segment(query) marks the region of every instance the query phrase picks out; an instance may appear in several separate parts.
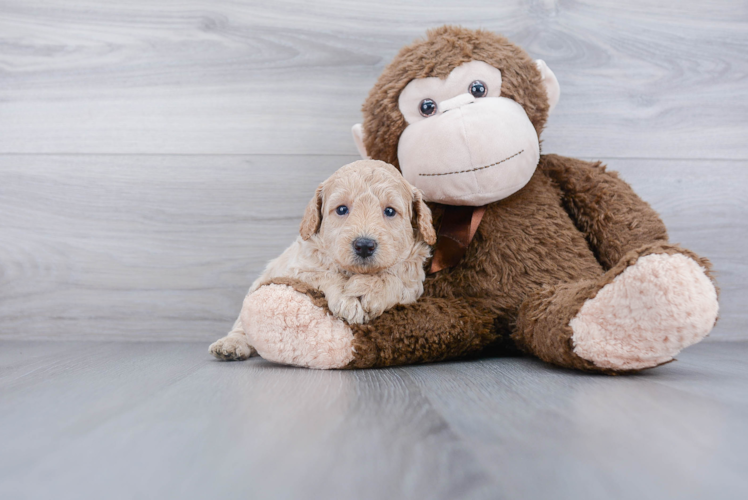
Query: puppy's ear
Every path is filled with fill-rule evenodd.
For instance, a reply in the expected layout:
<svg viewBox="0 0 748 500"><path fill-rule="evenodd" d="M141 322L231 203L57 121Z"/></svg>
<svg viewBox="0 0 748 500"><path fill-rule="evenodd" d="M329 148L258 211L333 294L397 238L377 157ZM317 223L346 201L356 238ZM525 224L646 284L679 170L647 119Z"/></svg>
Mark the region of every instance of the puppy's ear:
<svg viewBox="0 0 748 500"><path fill-rule="evenodd" d="M303 218L300 225L300 234L303 240L308 240L314 234L318 232L321 224L322 216L322 202L323 184L320 184L317 189L314 196L307 205Z"/></svg>
<svg viewBox="0 0 748 500"><path fill-rule="evenodd" d="M413 209L415 222L415 226L425 241L428 245L435 245L437 237L432 222L431 212L430 210L424 201L422 193L419 189L414 188L413 193Z"/></svg>

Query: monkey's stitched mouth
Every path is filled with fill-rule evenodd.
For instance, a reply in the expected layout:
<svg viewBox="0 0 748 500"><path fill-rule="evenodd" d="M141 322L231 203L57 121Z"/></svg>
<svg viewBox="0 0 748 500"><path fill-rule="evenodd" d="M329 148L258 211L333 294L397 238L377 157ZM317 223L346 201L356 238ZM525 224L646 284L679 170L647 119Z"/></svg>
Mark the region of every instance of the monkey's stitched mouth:
<svg viewBox="0 0 748 500"><path fill-rule="evenodd" d="M421 176L439 176L459 174L473 172L485 169L496 166L513 158L523 153L525 151L520 149L520 151L504 159L494 163L480 167L458 171L439 173L424 174L422 173L417 175Z"/></svg>

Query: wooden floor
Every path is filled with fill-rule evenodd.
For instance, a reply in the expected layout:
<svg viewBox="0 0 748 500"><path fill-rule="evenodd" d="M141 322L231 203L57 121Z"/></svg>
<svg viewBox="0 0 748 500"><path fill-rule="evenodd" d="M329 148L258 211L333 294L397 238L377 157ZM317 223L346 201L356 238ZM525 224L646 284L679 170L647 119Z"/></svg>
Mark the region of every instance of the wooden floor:
<svg viewBox="0 0 748 500"><path fill-rule="evenodd" d="M554 369L527 358L488 359L366 371L312 371L275 365L260 359L231 363L210 359L204 343L37 342L1 341L0 346L0 498L66 499L201 498L387 499L392 498L454 499L458 498L575 499L748 499L748 342L716 342L698 345L683 353L678 362L631 377L594 376Z"/></svg>

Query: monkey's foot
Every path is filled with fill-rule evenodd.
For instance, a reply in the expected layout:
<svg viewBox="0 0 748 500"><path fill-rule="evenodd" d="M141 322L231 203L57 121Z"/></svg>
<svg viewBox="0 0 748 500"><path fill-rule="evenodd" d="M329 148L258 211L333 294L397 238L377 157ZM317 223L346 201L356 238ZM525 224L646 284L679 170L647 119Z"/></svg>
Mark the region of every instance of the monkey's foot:
<svg viewBox="0 0 748 500"><path fill-rule="evenodd" d="M298 291L296 287L285 284L272 283L261 287L245 298L241 315L243 326L250 344L256 349L263 358L279 363L318 369L333 369L346 367L354 357L352 331L346 323L328 313L319 298L311 292L305 293Z"/></svg>
<svg viewBox="0 0 748 500"><path fill-rule="evenodd" d="M573 331L574 353L602 368L617 370L638 370L656 366L672 360L682 349L700 341L709 333L715 324L718 312L717 294L714 286L700 265L692 259L682 254L651 254L640 258L599 291L594 298L587 301L569 324Z"/></svg>

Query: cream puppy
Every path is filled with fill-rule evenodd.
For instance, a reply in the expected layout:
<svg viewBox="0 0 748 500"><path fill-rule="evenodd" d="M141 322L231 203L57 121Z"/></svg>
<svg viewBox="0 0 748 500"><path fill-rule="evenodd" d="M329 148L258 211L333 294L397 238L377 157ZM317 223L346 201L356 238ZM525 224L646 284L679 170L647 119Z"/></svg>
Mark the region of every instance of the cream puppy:
<svg viewBox="0 0 748 500"><path fill-rule="evenodd" d="M248 294L275 278L296 278L324 292L331 313L351 323L364 323L376 317L395 305L413 303L422 295L425 276L424 264L436 239L429 210L422 198L422 193L407 182L395 167L381 161L361 160L342 167L318 187L305 212L296 241L277 258L271 261L250 288ZM256 353L249 344L239 318L229 334L211 345L209 351L218 358L228 360L245 359Z"/></svg>

